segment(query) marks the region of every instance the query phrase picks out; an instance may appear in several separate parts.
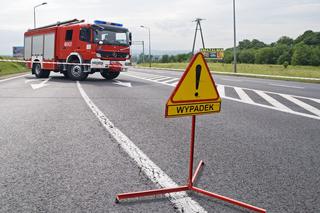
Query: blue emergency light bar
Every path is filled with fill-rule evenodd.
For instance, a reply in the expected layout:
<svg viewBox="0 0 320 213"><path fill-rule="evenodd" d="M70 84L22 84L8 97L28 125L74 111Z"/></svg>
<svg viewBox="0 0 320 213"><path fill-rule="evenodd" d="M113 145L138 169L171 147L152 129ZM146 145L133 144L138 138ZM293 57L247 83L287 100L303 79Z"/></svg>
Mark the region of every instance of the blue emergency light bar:
<svg viewBox="0 0 320 213"><path fill-rule="evenodd" d="M99 20L95 20L94 23L94 24L98 24L96 25L100 24L104 24L116 26L122 27L124 25L122 24L116 23L103 21Z"/></svg>

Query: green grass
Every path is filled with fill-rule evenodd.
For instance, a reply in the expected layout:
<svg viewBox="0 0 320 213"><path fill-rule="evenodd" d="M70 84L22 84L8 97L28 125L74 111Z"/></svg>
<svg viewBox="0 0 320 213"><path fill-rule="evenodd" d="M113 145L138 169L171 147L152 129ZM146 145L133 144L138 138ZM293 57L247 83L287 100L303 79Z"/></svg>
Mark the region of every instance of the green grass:
<svg viewBox="0 0 320 213"><path fill-rule="evenodd" d="M0 62L0 77L2 76L14 74L18 73L22 73L28 71L24 63L6 62ZM7 59L13 59L11 58L5 57L6 60ZM0 57L0 59L3 59L4 57Z"/></svg>
<svg viewBox="0 0 320 213"><path fill-rule="evenodd" d="M292 77L315 78L320 78L320 66L293 66L289 65L286 69L281 65L271 65L249 64L237 64L237 72L243 74L253 74L270 75L281 76ZM212 71L229 72L231 75L233 72L233 64L213 63L208 63L209 69ZM189 63L153 63L152 65L153 67L164 68L185 69ZM148 67L150 64L138 64L141 66ZM310 82L315 82L314 80ZM306 80L309 82L311 81Z"/></svg>

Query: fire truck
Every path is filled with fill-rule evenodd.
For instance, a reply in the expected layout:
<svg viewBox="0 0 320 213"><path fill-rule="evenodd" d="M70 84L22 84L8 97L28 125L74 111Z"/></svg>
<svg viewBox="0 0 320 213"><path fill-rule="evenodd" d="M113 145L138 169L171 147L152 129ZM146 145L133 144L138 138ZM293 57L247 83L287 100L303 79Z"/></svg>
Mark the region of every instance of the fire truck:
<svg viewBox="0 0 320 213"><path fill-rule="evenodd" d="M27 67L31 69L33 74L38 78L48 78L51 71L62 73L66 78L77 81L85 80L89 74L100 72L105 79L113 79L119 76L120 72L127 70L126 63L130 58L130 46L132 42L131 33L121 24L103 21L96 21L92 24L86 23L82 20L73 19L71 20L29 30L24 33L24 58L27 62Z"/></svg>

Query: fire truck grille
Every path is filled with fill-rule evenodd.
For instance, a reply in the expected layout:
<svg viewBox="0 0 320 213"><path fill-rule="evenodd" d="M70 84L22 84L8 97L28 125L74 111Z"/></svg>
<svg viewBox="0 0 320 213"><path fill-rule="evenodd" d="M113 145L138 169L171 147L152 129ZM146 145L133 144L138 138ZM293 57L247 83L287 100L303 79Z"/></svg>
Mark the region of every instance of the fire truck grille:
<svg viewBox="0 0 320 213"><path fill-rule="evenodd" d="M128 54L126 53L116 52L112 52L101 51L97 52L100 53L102 58L126 58Z"/></svg>

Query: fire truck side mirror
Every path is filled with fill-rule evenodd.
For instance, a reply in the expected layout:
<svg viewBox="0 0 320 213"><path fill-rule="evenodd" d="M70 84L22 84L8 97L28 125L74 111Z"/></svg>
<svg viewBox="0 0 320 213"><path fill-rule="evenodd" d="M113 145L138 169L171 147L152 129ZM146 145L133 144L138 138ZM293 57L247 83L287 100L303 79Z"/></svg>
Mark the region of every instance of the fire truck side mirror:
<svg viewBox="0 0 320 213"><path fill-rule="evenodd" d="M129 45L132 45L132 34L133 33L129 32Z"/></svg>

